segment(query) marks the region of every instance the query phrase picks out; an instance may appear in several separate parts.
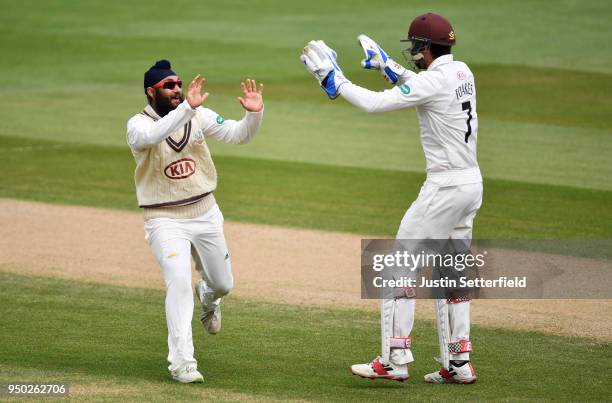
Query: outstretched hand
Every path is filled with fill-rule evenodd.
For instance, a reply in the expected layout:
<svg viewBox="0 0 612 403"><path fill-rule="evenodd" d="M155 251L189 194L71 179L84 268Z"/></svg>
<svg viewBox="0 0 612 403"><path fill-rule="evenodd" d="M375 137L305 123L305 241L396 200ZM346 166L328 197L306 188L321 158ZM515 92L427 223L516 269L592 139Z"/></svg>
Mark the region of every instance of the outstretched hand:
<svg viewBox="0 0 612 403"><path fill-rule="evenodd" d="M187 101L191 107L194 109L202 105L209 95L208 91L201 95L202 88L207 80L204 80L199 73L192 81L189 86L187 96Z"/></svg>
<svg viewBox="0 0 612 403"><path fill-rule="evenodd" d="M246 86L244 82L241 83L241 88L243 93L243 97L238 97L238 100L245 110L252 112L260 112L263 108L263 84L259 83L259 88L258 90L255 80L246 79Z"/></svg>

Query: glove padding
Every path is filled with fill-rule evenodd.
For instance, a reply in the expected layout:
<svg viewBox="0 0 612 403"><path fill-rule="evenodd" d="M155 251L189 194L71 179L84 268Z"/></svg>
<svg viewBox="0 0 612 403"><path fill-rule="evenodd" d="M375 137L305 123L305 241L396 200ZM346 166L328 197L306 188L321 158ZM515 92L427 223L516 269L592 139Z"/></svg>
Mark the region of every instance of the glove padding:
<svg viewBox="0 0 612 403"><path fill-rule="evenodd" d="M366 69L379 70L386 81L396 84L400 77L406 72L406 68L402 66L389 57L386 53L377 43L367 36L363 34L360 34L357 39L365 54L365 59L362 60L361 64L362 68Z"/></svg>
<svg viewBox="0 0 612 403"><path fill-rule="evenodd" d="M330 99L334 99L338 97L339 93L339 88L344 84L349 82L346 78L336 62L337 55L335 51L327 46L321 39L316 41L311 41L304 47L300 58L307 69L319 82L322 88Z"/></svg>

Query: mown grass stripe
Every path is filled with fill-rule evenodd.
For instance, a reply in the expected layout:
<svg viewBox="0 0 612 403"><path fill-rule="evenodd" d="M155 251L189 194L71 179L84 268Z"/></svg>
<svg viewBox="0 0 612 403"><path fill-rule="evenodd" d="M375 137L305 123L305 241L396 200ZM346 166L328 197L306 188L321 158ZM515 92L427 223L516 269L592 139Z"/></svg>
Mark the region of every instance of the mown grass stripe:
<svg viewBox="0 0 612 403"><path fill-rule="evenodd" d="M227 218L240 221L387 236L394 236L403 214L416 197L425 175L396 171L342 167L224 156L214 157L220 175L216 196ZM133 179L134 161L127 147L94 146L65 143L32 141L0 136L0 149L3 163L0 196L50 202L135 210L136 203ZM483 206L475 222L474 238L541 238L612 239L612 192L497 180L486 180Z"/></svg>

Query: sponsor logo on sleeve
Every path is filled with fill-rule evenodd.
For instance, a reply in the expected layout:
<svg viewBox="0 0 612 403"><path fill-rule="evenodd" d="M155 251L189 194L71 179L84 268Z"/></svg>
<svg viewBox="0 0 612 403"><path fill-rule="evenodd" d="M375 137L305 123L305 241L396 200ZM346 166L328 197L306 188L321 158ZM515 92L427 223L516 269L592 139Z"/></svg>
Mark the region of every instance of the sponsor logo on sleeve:
<svg viewBox="0 0 612 403"><path fill-rule="evenodd" d="M189 177L195 173L195 169L196 163L193 159L189 158L182 158L171 163L166 166L164 170L164 174L171 179L183 179Z"/></svg>
<svg viewBox="0 0 612 403"><path fill-rule="evenodd" d="M409 86L405 84L401 84L403 85L399 86L400 91L405 95L406 95L410 94L411 90Z"/></svg>
<svg viewBox="0 0 612 403"><path fill-rule="evenodd" d="M226 120L220 115L218 115L216 119L217 124L221 125Z"/></svg>

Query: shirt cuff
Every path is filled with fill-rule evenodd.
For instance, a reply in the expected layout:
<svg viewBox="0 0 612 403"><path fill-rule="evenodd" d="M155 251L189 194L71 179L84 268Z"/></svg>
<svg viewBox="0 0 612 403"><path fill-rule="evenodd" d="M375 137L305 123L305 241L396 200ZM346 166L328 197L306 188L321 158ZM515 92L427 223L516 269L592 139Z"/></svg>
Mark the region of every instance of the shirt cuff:
<svg viewBox="0 0 612 403"><path fill-rule="evenodd" d="M191 111L195 114L197 110L200 107L192 108L186 99L178 106L184 108L187 110Z"/></svg>

